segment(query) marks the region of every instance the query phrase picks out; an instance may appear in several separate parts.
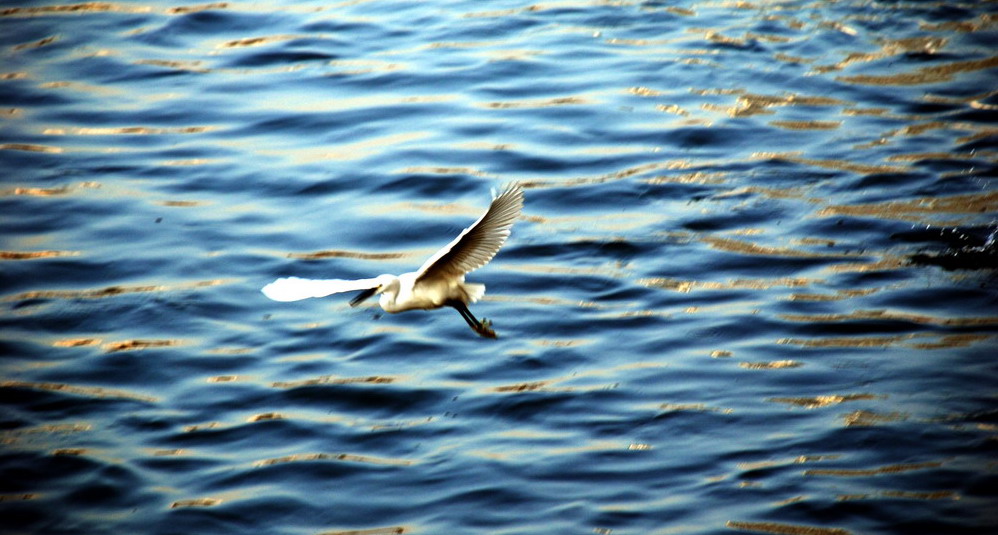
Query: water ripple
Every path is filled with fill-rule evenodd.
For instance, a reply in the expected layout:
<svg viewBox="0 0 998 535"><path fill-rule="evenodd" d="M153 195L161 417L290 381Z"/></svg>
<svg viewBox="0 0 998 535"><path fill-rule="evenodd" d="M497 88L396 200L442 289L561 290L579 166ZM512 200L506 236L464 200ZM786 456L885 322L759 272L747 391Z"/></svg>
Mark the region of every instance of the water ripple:
<svg viewBox="0 0 998 535"><path fill-rule="evenodd" d="M286 533L379 535L393 533L983 533L997 489L990 468L995 433L995 218L995 9L988 4L798 2L530 2L424 4L408 2L181 5L151 2L16 3L0 8L0 167L4 242L0 250L1 351L0 512L9 531L54 533ZM375 304L354 308L338 298L275 304L258 291L277 276L344 278L411 271L479 216L493 190L514 179L525 187L526 206L508 244L490 266L467 276L489 288L473 312L493 320L499 339L480 341L453 310L383 315Z"/></svg>

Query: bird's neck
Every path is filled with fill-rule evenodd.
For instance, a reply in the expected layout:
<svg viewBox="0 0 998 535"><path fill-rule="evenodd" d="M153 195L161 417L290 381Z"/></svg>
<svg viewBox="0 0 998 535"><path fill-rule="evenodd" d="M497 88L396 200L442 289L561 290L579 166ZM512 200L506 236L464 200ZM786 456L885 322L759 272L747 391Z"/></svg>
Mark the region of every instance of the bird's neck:
<svg viewBox="0 0 998 535"><path fill-rule="evenodd" d="M384 311L392 312L396 311L398 308L396 303L400 289L400 280L396 277L392 276L388 282L384 283L379 300L379 304Z"/></svg>

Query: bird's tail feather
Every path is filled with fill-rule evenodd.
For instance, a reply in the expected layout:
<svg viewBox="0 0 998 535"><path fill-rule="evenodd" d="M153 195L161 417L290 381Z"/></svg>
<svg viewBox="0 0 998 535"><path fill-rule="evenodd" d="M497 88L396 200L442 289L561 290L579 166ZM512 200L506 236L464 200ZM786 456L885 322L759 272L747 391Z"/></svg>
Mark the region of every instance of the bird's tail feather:
<svg viewBox="0 0 998 535"><path fill-rule="evenodd" d="M293 277L278 279L262 288L262 293L272 300L287 302L305 299L322 297L336 293L377 288L378 284L374 279L351 280L333 279L316 280Z"/></svg>
<svg viewBox="0 0 998 535"><path fill-rule="evenodd" d="M465 283L463 287L468 297L468 303L475 303L483 297L485 293L486 287L484 284L470 283Z"/></svg>

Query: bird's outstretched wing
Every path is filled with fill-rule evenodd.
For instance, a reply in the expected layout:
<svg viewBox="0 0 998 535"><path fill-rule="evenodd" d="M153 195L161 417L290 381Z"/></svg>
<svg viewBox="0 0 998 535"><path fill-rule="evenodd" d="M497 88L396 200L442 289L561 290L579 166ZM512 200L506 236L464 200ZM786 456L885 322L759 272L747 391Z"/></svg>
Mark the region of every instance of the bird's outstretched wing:
<svg viewBox="0 0 998 535"><path fill-rule="evenodd" d="M519 184L513 183L494 198L488 210L473 224L464 230L459 236L428 259L417 272L416 280L444 276L459 276L485 265L494 257L509 235L512 226L520 214L523 204L523 190Z"/></svg>
<svg viewBox="0 0 998 535"><path fill-rule="evenodd" d="M356 280L330 279L319 280L290 277L278 279L262 288L262 293L272 300L285 302L296 301L308 298L316 298L338 293L361 290L370 290L378 287L378 280L373 278Z"/></svg>

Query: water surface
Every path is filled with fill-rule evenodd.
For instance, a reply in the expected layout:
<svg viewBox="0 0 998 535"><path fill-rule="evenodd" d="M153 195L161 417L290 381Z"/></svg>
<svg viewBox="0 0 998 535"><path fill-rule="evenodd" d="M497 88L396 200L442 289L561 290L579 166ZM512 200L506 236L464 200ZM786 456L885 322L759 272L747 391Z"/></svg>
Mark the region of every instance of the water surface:
<svg viewBox="0 0 998 535"><path fill-rule="evenodd" d="M995 465L998 319L993 236L998 205L996 152L998 8L978 2L336 2L174 4L155 1L65 4L25 2L0 8L0 217L2 221L0 525L11 533L216 533L361 534L430 533L767 534L988 533L998 524ZM496 261L468 278L489 286L475 313L493 320L499 340L478 339L454 311L382 315L374 305L351 309L344 297L279 304L258 291L277 276L366 277L412 270L482 213L493 190L513 180L526 186L525 212Z"/></svg>

